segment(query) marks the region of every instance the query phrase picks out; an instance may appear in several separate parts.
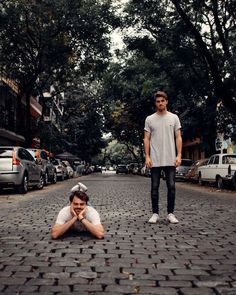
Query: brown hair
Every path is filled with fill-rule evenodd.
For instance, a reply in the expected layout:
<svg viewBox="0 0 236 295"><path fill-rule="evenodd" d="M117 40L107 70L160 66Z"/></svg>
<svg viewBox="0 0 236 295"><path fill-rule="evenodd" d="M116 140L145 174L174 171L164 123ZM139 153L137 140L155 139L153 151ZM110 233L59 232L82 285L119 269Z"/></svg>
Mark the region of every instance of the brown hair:
<svg viewBox="0 0 236 295"><path fill-rule="evenodd" d="M155 102L157 97L162 97L166 99L167 101L168 99L168 98L167 94L163 91L157 91L154 95L154 102Z"/></svg>
<svg viewBox="0 0 236 295"><path fill-rule="evenodd" d="M77 197L83 201L87 202L85 203L87 204L89 200L89 199L88 195L84 192L80 191L76 191L74 192L70 195L69 199L72 204L74 197Z"/></svg>

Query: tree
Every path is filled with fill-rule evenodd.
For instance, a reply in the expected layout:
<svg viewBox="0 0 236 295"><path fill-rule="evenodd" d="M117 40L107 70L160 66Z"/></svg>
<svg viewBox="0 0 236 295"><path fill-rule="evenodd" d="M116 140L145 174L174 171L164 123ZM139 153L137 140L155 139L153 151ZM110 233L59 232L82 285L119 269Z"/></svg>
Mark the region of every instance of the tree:
<svg viewBox="0 0 236 295"><path fill-rule="evenodd" d="M71 91L66 93L67 97L64 113L60 123L65 136L63 141L67 143L67 150L77 155L82 159L88 162L91 162L92 157L99 153L106 144L102 137L102 132L103 128L102 117L100 107L99 96L97 92L97 86L91 83L87 83L84 79L82 84L81 80L77 87L71 85Z"/></svg>
<svg viewBox="0 0 236 295"><path fill-rule="evenodd" d="M108 60L108 35L114 23L113 23L111 4L109 0L100 2L88 0L78 1L72 0L68 1L62 0L52 1L44 0L40 1L36 0L10 0L1 3L0 10L0 36L1 40L0 47L0 65L8 77L18 82L19 90L18 99L19 117L21 117L21 101L24 96L26 100L27 116L26 124L28 129L26 135L26 145L30 145L31 137L30 97L33 91L42 92L45 87L55 83L65 82L70 74L76 68L82 74L90 72L101 71ZM21 129L23 126L17 125Z"/></svg>
<svg viewBox="0 0 236 295"><path fill-rule="evenodd" d="M204 150L210 155L214 150L214 143L216 135L216 125L217 104L222 100L224 104L231 108L227 110L234 113L234 98L235 94L234 89L235 72L234 59L230 58L230 67L229 64L229 56L226 49L223 50L217 37L219 30L215 29L210 10L203 12L201 8L202 4L211 1L186 1L181 4L187 11L189 18L194 19L195 29L199 31L202 36L202 40L207 41L207 49L212 55L212 59L216 63L218 70L218 76L221 75L222 83L215 83L217 77L212 72L209 66L209 61L203 53L201 48L192 35L188 25L182 19L171 1L142 1L130 0L126 7L126 14L124 22L124 27L132 27L134 34L125 38L128 49L136 54L139 53L140 59L147 59L152 62L151 67L156 75L156 86L167 91L172 102L170 109L181 116L183 125L184 135L189 138L202 135L204 144ZM233 38L235 31L233 30L235 17L232 9L233 5L232 1L227 1L230 7L225 7L225 14L226 20L230 26L222 29L224 29L225 38L231 53L235 52L235 42ZM224 95L220 95L218 86L224 84L220 91L225 90ZM153 77L147 76L147 81L152 81ZM207 24L212 25L211 29L206 29ZM174 1L179 5L180 1Z"/></svg>
<svg viewBox="0 0 236 295"><path fill-rule="evenodd" d="M126 11L128 15L126 19L126 24L135 28L137 32L145 32L151 39L158 40L160 44L168 47L171 43L177 50L181 47L196 53L195 58L203 57L205 64L205 68L209 73L209 82L212 87L213 94L217 101L222 100L223 104L228 108L229 112L236 114L235 88L235 58L234 58L236 46L235 37L236 32L235 29L236 20L235 13L236 3L232 0L227 1L215 0L179 1L175 0L171 1L166 0L160 1L153 0L145 1L140 1L132 0L128 2ZM178 41L173 43L173 40Z"/></svg>
<svg viewBox="0 0 236 295"><path fill-rule="evenodd" d="M236 24L236 14L235 16L236 5L236 1L227 1L215 0L211 1L207 0L203 1L186 1L188 2L181 6L180 1L172 0L171 2L173 3L177 12L186 25L188 30L189 36L193 38L206 61L211 74L215 97L222 101L229 111L236 115L236 102L235 98L236 94L236 88L235 84L236 80L236 65L234 56L236 49L236 45L235 40L236 32L235 28Z"/></svg>
<svg viewBox="0 0 236 295"><path fill-rule="evenodd" d="M143 160L143 127L145 118L151 110L150 96L152 96L152 91L156 81L151 81L148 77L150 78L150 65L147 66L148 61L142 61L137 58L132 59L128 60L126 65L113 64L106 73L103 80L103 92L102 94L104 107L103 111L105 119L105 124L106 130L112 133L113 137L126 146L136 160L138 162Z"/></svg>

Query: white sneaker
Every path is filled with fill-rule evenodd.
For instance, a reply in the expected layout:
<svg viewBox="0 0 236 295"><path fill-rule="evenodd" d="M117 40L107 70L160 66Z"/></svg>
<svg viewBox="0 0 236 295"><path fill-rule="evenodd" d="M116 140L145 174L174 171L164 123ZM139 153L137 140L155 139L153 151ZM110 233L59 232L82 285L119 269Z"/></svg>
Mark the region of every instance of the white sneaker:
<svg viewBox="0 0 236 295"><path fill-rule="evenodd" d="M150 218L148 222L151 223L156 223L159 219L159 215L156 213L154 213L151 218Z"/></svg>
<svg viewBox="0 0 236 295"><path fill-rule="evenodd" d="M167 219L170 223L175 224L177 224L179 222L173 213L171 213L167 215Z"/></svg>
<svg viewBox="0 0 236 295"><path fill-rule="evenodd" d="M72 188L70 191L70 192L74 192L79 191L86 192L88 189L85 185L80 182L78 182L78 184L73 187Z"/></svg>

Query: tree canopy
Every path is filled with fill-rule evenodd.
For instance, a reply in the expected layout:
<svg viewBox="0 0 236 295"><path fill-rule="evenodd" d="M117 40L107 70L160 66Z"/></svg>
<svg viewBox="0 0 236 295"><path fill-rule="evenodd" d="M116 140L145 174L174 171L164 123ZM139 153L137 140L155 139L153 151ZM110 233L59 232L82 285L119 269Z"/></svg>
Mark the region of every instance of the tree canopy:
<svg viewBox="0 0 236 295"><path fill-rule="evenodd" d="M123 28L130 33L123 38L126 44L125 50L118 55L118 64L110 67L110 73L105 76L106 97L109 97L112 102L108 115L107 123L111 126L114 136L119 139L126 134L125 140L135 145L141 146L144 121L145 117L152 112L152 102L153 92L157 89L167 91L169 98L169 109L179 115L182 121L184 138L202 137L203 147L207 154L214 152L216 134L219 128L226 129L226 124L235 124L236 103L235 80L235 29L235 1L159 1L151 0L143 1L129 0L126 5L123 21ZM221 108L225 108L222 114L227 114L227 116L220 115ZM136 131L140 136L135 136ZM217 122L220 117L221 123ZM233 136L231 127L231 136Z"/></svg>
<svg viewBox="0 0 236 295"><path fill-rule="evenodd" d="M43 0L42 1L34 0L27 1L23 0L9 0L1 3L0 12L0 36L1 40L0 45L0 66L7 76L18 82L19 90L19 101L18 105L20 114L21 99L25 95L27 103L27 125L30 129L30 96L33 92L42 93L45 88L53 84L57 84L66 83L70 75L75 69L82 75L90 73L91 78L97 73L103 70L109 59L109 34L116 22L112 12L111 1L94 1L88 0L78 1L72 0L68 1L62 0L53 1ZM24 136L30 135L29 131Z"/></svg>

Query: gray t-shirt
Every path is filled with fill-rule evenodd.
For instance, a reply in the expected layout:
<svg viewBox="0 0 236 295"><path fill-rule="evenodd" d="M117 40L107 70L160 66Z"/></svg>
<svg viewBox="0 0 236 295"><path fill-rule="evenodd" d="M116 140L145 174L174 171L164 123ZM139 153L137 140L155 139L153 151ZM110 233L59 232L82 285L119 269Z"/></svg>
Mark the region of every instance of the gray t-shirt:
<svg viewBox="0 0 236 295"><path fill-rule="evenodd" d="M176 155L175 140L175 131L181 128L180 120L179 120L178 116L168 111L165 115L159 115L157 112L147 117L145 121L145 125L144 130L151 134L150 145L150 156L153 166L151 167L175 166Z"/></svg>

